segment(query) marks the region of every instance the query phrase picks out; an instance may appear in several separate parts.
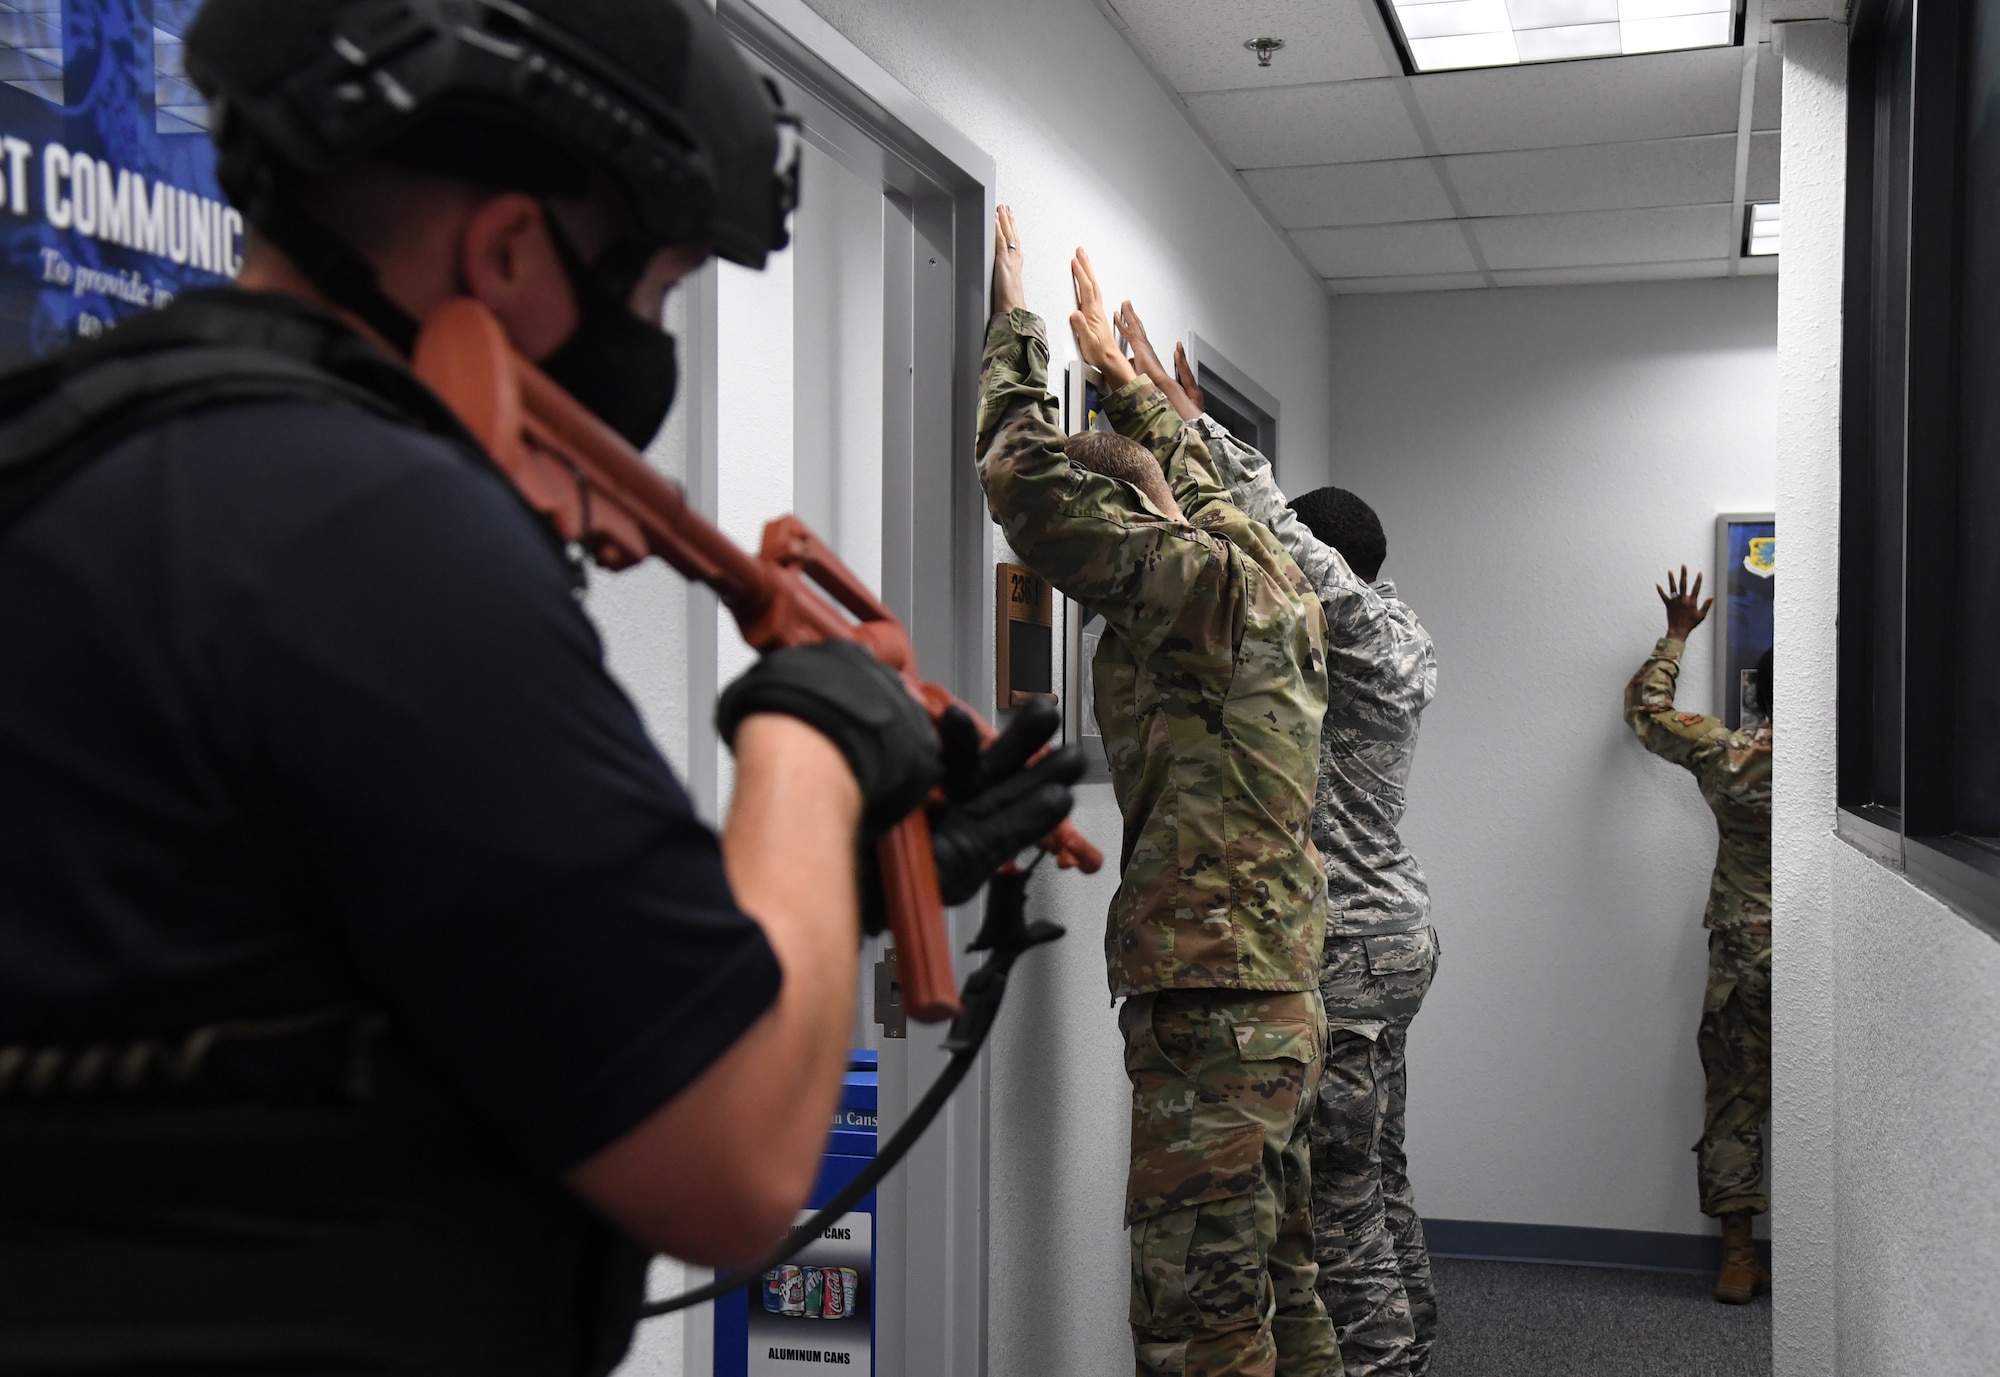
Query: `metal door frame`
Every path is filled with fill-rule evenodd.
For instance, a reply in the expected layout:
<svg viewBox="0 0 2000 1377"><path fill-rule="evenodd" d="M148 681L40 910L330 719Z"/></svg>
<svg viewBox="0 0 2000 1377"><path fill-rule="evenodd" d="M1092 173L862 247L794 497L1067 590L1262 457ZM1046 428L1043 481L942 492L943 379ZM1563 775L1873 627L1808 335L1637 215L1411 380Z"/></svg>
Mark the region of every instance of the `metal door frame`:
<svg viewBox="0 0 2000 1377"><path fill-rule="evenodd" d="M800 0L719 0L716 13L744 50L777 76L812 141L853 169L880 177L886 193L882 587L884 599L909 625L924 672L986 714L992 715L992 528L974 469L977 379L986 318L995 163ZM877 1370L884 1377L983 1377L987 1369L988 1070L983 1057L929 1133L879 1191ZM712 268L688 284L688 493L699 509L714 514L718 489L717 293ZM944 1065L940 1029L913 1028L910 1038L883 1052L879 1110L884 1140ZM689 702L707 704L718 693L713 594L695 588L689 605ZM715 735L691 729L689 759L693 793L713 817L718 802ZM707 1373L712 1363L706 1318L690 1322L684 1339L689 1373ZM976 915L967 909L950 916L955 946L962 949L976 931Z"/></svg>

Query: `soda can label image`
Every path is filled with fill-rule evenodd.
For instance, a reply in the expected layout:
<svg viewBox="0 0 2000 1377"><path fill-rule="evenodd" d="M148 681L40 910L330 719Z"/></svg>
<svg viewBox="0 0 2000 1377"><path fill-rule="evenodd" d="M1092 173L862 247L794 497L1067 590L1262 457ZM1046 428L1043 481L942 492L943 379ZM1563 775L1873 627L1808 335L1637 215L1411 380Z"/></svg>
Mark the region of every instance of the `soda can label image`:
<svg viewBox="0 0 2000 1377"><path fill-rule="evenodd" d="M802 1271L798 1266L788 1264L779 1269L781 1274L782 1301L781 1314L801 1317L805 1311L806 1294Z"/></svg>
<svg viewBox="0 0 2000 1377"><path fill-rule="evenodd" d="M783 1308L783 1268L775 1268L763 1274L761 1291L764 1310L773 1313L781 1313Z"/></svg>
<svg viewBox="0 0 2000 1377"><path fill-rule="evenodd" d="M859 1283L858 1272L852 1268L843 1267L838 1269L843 1295L843 1313L849 1317L857 1314Z"/></svg>
<svg viewBox="0 0 2000 1377"><path fill-rule="evenodd" d="M843 1289L838 1267L823 1268L823 1302L822 1317L828 1320L844 1318L847 1313L843 1303Z"/></svg>
<svg viewBox="0 0 2000 1377"><path fill-rule="evenodd" d="M824 1293L824 1275L822 1269L815 1267L804 1268L804 1314L806 1318L823 1319Z"/></svg>

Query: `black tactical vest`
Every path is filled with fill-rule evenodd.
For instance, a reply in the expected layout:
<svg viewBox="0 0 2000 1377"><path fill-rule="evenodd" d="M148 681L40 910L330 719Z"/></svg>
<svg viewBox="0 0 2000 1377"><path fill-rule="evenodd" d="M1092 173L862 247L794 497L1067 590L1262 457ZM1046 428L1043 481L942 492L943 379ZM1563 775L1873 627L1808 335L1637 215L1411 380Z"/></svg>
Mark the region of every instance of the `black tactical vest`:
<svg viewBox="0 0 2000 1377"><path fill-rule="evenodd" d="M333 1009L266 1024L159 1030L153 1039L98 1045L85 1038L61 1047L0 1045L0 1372L12 1377L99 1374L275 1375L454 1374L482 1377L598 1377L622 1359L638 1314L648 1257L564 1188L525 1167L401 1042L392 1022L362 1011ZM26 510L116 441L188 411L267 398L309 398L356 406L475 447L442 404L408 373L327 316L289 298L206 292L0 379L0 538Z"/></svg>

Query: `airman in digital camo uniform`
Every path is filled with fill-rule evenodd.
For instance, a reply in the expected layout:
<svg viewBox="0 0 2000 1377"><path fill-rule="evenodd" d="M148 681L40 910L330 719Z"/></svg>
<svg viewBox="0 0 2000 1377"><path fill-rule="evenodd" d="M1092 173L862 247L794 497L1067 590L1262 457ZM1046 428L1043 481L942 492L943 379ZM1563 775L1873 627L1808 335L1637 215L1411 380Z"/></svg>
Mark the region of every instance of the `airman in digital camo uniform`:
<svg viewBox="0 0 2000 1377"><path fill-rule="evenodd" d="M1675 711L1676 680L1687 639L1714 601L1698 604L1702 581L1698 574L1691 594L1684 566L1677 586L1670 571L1667 588L1658 590L1667 608L1668 629L1626 690L1624 716L1647 750L1693 772L1718 824L1719 847L1703 924L1709 931L1709 976L1697 1042L1706 1077L1705 1124L1696 1151L1702 1210L1723 1222L1724 1258L1716 1299L1738 1305L1769 1289L1769 1278L1758 1262L1751 1231L1752 1217L1768 1208L1763 1188L1763 1123L1770 1107L1772 799L1771 657L1767 651L1757 668L1757 701L1765 722L1733 733L1718 718Z"/></svg>
<svg viewBox="0 0 2000 1377"><path fill-rule="evenodd" d="M1364 503L1339 489L1317 489L1289 508L1264 455L1206 413L1184 348L1177 349L1177 375L1168 373L1128 301L1117 319L1138 366L1166 391L1175 411L1154 413L1155 430L1125 432L1155 448L1175 443L1183 421L1203 439L1234 505L1272 531L1311 581L1327 618L1330 705L1323 724L1312 833L1327 879L1326 939L1319 984L1330 1025L1312 1133L1314 1226L1319 1286L1349 1377L1419 1377L1430 1369L1438 1302L1404 1155L1408 1031L1437 971L1438 949L1425 877L1398 831L1422 712L1436 694L1433 640L1390 583L1374 581L1386 551L1379 523Z"/></svg>
<svg viewBox="0 0 2000 1377"><path fill-rule="evenodd" d="M1019 559L1108 622L1094 665L1095 704L1125 825L1120 882L1107 922L1107 960L1134 1093L1126 1216L1132 1243L1131 1313L1137 1370L1144 1377L1338 1377L1342 1369L1330 1326L1313 1287L1308 1136L1324 1023L1315 984L1323 933L1324 880L1308 832L1325 690L1323 618L1308 584L1274 539L1227 502L1199 436L1191 433L1158 464L1148 452L1109 434L1065 439L1048 385L1045 327L1023 305L1020 252L1011 212L999 212L993 300L980 390L979 469L991 510ZM1085 359L1106 371L1108 413L1133 426L1167 403L1119 354L1084 257L1078 253L1076 334Z"/></svg>

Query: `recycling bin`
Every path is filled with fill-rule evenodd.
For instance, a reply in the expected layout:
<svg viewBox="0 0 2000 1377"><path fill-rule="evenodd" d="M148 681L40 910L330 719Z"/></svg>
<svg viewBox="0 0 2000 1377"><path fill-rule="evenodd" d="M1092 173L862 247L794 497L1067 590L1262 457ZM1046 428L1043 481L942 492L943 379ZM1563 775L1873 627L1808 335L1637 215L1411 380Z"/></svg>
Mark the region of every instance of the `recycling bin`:
<svg viewBox="0 0 2000 1377"><path fill-rule="evenodd" d="M714 1377L788 1377L830 1369L872 1377L874 1370L874 1292L877 1196L872 1191L786 1265L714 1304ZM872 1049L853 1051L822 1163L801 1221L820 1208L872 1162L877 1150L878 1058Z"/></svg>

